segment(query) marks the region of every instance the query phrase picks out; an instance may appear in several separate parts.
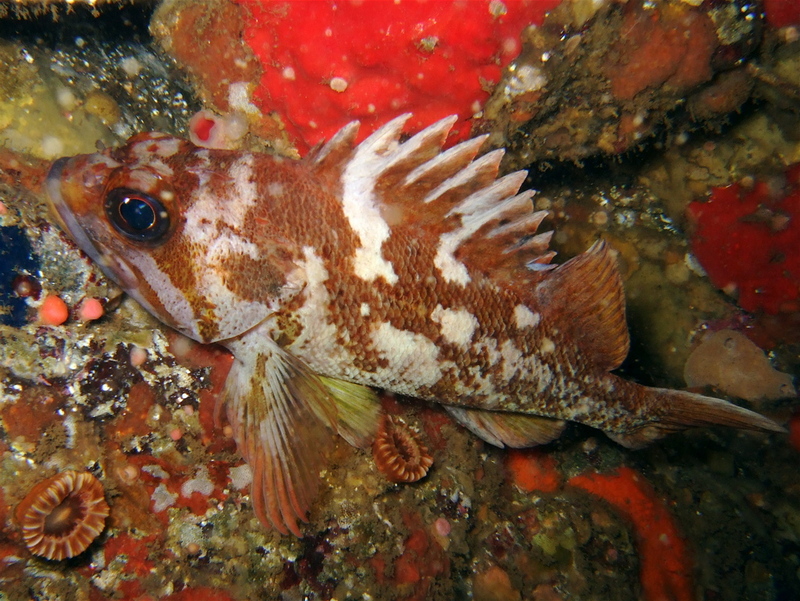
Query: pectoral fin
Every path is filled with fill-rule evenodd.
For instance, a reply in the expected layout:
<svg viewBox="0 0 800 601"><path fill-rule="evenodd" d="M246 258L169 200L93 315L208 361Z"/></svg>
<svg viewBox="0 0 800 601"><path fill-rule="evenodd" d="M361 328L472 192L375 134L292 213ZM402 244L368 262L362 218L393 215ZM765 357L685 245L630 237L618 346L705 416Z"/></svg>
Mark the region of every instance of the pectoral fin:
<svg viewBox="0 0 800 601"><path fill-rule="evenodd" d="M515 413L505 413L459 407L447 406L447 411L462 425L487 442L499 447L524 448L548 443L560 436L566 424L565 421L531 415Z"/></svg>
<svg viewBox="0 0 800 601"><path fill-rule="evenodd" d="M285 352L266 336L257 331L229 345L236 358L226 384L225 395L229 420L239 449L253 471L252 498L254 510L261 522L283 533L301 534L296 522L305 520L318 486L320 471L325 465L336 436L336 408L334 399L325 384L303 363Z"/></svg>

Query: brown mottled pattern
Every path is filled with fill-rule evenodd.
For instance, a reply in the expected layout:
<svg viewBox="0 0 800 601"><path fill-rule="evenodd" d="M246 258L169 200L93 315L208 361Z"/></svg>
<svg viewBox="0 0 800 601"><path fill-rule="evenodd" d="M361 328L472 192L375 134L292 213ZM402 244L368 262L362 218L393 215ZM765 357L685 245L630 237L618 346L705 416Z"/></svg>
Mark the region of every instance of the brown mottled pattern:
<svg viewBox="0 0 800 601"><path fill-rule="evenodd" d="M215 340L219 337L218 321L216 313L217 308L206 296L197 278L198 272L193 266L200 264L206 249L195 247L183 233L185 225L185 213L192 191L198 188L198 176L194 169L197 164L197 157L195 153L190 152L186 154L177 154L163 161L175 172L171 178L160 180L162 187L174 193L177 210L169 212L174 222L175 231L163 244L153 249L151 256L161 270L169 279L173 286L182 291L187 301L191 306L198 321L198 329L204 340ZM223 176L223 169L229 169L231 164L238 156L233 153L225 153L218 157L215 167L221 170L211 179L210 190L217 195L223 195L232 185L229 179ZM184 141L181 147L189 147ZM149 298L155 297L154 292ZM259 271L264 272L264 266Z"/></svg>
<svg viewBox="0 0 800 601"><path fill-rule="evenodd" d="M255 224L269 231L274 229L295 237L297 246L312 245L323 260L330 276L325 285L331 299L328 315L338 334L337 342L352 353L354 365L365 373L362 382L375 384L368 375L387 364L372 345L371 335L380 323L389 323L396 329L423 334L440 348L440 361L451 361L456 365L434 387L409 390L419 396L441 402L481 407L485 401L478 395L463 397L456 392L458 383L467 388L478 386L468 374L472 370L494 383L496 395L507 398L497 408L532 410L550 416L572 418L563 401L564 393L558 390L575 370L563 364L581 366L577 351L557 335L547 323L522 333L512 326L514 307L521 302L518 292L504 288L477 274L466 288L444 282L433 263L437 238L432 232L396 227L383 247L384 256L392 263L400 281L392 287L381 280L367 282L353 275L351 258L357 244L335 198L316 186L292 165L277 171L296 171L290 210L272 198L254 208L247 235L252 240L264 239ZM500 376L502 358L494 367L489 365L488 352L475 343L495 339L498 350L504 341L511 340L524 356L534 356L545 334L556 344L556 351L539 360L555 374L551 386L535 399L532 393L538 386L534 371L526 370L506 382ZM476 317L479 325L468 348L464 349L443 340L440 326L429 318L438 303L445 308L464 309ZM302 293L282 310L277 319L283 332L276 338L284 347L299 336L299 321L293 314L306 302ZM259 188L266 199L266 184L286 180L273 170ZM600 397L600 388L580 385L573 395L590 394ZM409 383L386 381L376 383L394 389ZM361 316L360 309L362 302L370 307L369 316Z"/></svg>
<svg viewBox="0 0 800 601"><path fill-rule="evenodd" d="M435 216L454 204L453 191L440 201L443 207L425 206L430 215L419 214L427 226L396 224L381 251L400 279L393 287L380 278L369 283L353 274L352 258L359 241L342 212L337 194L342 193L336 180L314 172L305 164L264 155L254 155L252 177L258 201L247 212L242 228L234 229L227 222L211 223L219 234L230 234L259 247L259 259L236 253L221 260L225 285L240 298L266 301L276 296L294 262L300 259L303 247L312 247L323 261L329 277L324 284L331 301L326 316L335 327L337 345L349 353L353 363L325 375L340 376L356 367L362 375L359 382L377 385L445 403L482 407L490 400L494 409L522 410L599 425L610 416L599 412L575 416L568 400L585 396L600 404L608 393L600 383L611 377L586 365L574 345L556 331L557 324L543 322L522 332L514 326L514 308L522 302L534 312L533 295L510 282L496 282L472 270L472 282L465 287L444 281L433 262L440 233L455 226L455 219ZM173 190L178 207L174 233L165 243L149 251L152 258L194 309L203 339L215 339L216 308L204 294L195 277L206 248L194 248L183 231L186 211L200 185L201 176L206 180L204 192L224 202L235 202L234 182L228 175L241 152L192 150L161 159L175 174L159 183ZM390 362L374 347L372 335L382 322L402 331L423 335L439 348L437 360L446 367L439 381L430 386L401 381L401 374L384 376ZM437 305L469 312L479 323L467 347L445 341L441 326L430 318ZM287 347L302 333L304 325L296 313L308 300L302 290L274 315L277 343ZM509 380L502 377L504 358L496 358L505 342L511 341L525 360ZM116 159L129 161L128 169L140 168L135 144L115 152ZM396 186L404 171L400 169L384 176L380 185L390 195L389 183ZM400 208L405 221L414 221L412 211L423 210L407 203ZM554 342L554 351L543 355L538 351L545 336ZM474 190L478 183L462 187L456 197ZM478 178L481 186L490 182L491 171ZM542 369L552 378L540 387ZM142 295L157 302L156 295L145 290ZM369 308L369 315L360 314L364 302ZM138 272L141 288L149 285ZM152 141L147 141L148 151L155 152ZM384 370L381 380L375 377L377 370ZM191 149L184 142L180 150Z"/></svg>
<svg viewBox="0 0 800 601"><path fill-rule="evenodd" d="M226 283L243 298L273 297L292 258L297 259L303 246L313 247L324 263L330 278L324 283L331 300L327 316L336 327L338 344L352 354L354 366L365 373L362 381L391 388L403 387L419 396L445 403L482 407L486 400L477 393L464 397L457 389L478 390L477 377L491 381L495 396L503 398L495 408L533 411L548 416L597 422L599 415L575 416L566 409L565 396L593 396L598 402L607 392L598 386L575 380L575 372L587 373L577 351L545 322L523 333L512 326L514 307L521 303L520 292L473 273L473 282L465 288L444 282L433 263L438 232L396 226L382 250L400 278L394 287L380 279L369 283L353 275L351 260L358 242L340 208L339 202L303 164L256 154L253 177L258 189L258 203L248 211L244 227L235 234L259 246L262 258L259 262L239 254L222 263L231 271ZM424 335L440 349L438 360L454 364L433 387L414 387L400 381L373 382L368 375L388 364L373 346L371 336L380 323L389 323L396 329ZM494 344L497 353L504 342L511 340L524 357L535 356L544 336L554 341L555 351L537 359L554 374L551 384L537 396L531 392L537 389L536 370L520 370L507 382L501 377L502 359L490 366L489 351L480 342ZM467 349L443 340L440 325L430 319L435 306L465 310L474 315L479 324ZM181 249L182 236L175 236L154 257L195 308L202 311L203 299L193 295L192 271L171 262L173 257L193 256L193 249ZM286 347L301 334L303 325L294 313L307 301L303 292L288 302L275 317L279 330L275 340ZM217 175L229 169L235 157L228 153L215 153L210 167ZM210 190L223 198L232 182L221 177ZM193 182L175 180L173 186L191 190ZM360 315L361 303L369 305L369 316ZM574 381L573 392L567 393L566 381ZM598 371L592 376L598 381L606 376Z"/></svg>
<svg viewBox="0 0 800 601"><path fill-rule="evenodd" d="M48 178L48 192L66 227L89 254L160 319L201 341L220 341L235 354L225 393L233 436L253 471L253 510L262 522L301 536L296 522L304 520L336 431L355 444L370 437L378 415L371 393L330 379L336 378L452 405L452 416L492 444L528 447L555 439L568 419L598 427L626 446L639 447L675 429L716 423L779 432L780 427L763 417L717 400L675 391L645 388L608 374L622 362L628 347L621 282L610 249L601 243L556 269L549 268L548 232L534 235L545 213L532 213L531 192L517 193L526 175L520 172L496 180L502 154L496 150L476 159L481 137L439 154L455 118L443 120L400 144L404 116L392 121L353 149L357 129L350 125L301 163L248 152L204 150L162 134L141 134L121 149L57 162ZM130 241L131 231L104 214L108 190L119 185L140 191L144 203L162 203L172 222L165 238ZM350 440L357 421L361 435Z"/></svg>

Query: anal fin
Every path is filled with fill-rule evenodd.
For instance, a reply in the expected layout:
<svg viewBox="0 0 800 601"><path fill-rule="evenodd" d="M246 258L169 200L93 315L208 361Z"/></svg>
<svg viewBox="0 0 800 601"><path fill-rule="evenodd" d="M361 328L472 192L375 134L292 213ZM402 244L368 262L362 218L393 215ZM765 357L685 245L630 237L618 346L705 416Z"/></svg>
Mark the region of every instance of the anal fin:
<svg viewBox="0 0 800 601"><path fill-rule="evenodd" d="M297 536L301 535L297 522L304 521L318 487L320 471L325 465L336 436L336 405L328 388L306 365L284 351L263 332L255 330L227 344L236 358L229 374L224 393L229 420L239 449L253 472L252 495L253 508L260 521L284 534L291 532Z"/></svg>
<svg viewBox="0 0 800 601"><path fill-rule="evenodd" d="M580 350L594 366L610 371L620 366L627 355L629 348L629 339L625 314L625 301L622 283L613 254L605 242L599 240L586 251L548 273L546 278L535 288L538 304L544 314L554 314L550 322L569 325L569 333Z"/></svg>
<svg viewBox="0 0 800 601"><path fill-rule="evenodd" d="M559 437L566 426L566 421L526 414L497 412L484 410L459 407L447 406L446 409L455 420L485 441L498 447L524 448L548 443Z"/></svg>

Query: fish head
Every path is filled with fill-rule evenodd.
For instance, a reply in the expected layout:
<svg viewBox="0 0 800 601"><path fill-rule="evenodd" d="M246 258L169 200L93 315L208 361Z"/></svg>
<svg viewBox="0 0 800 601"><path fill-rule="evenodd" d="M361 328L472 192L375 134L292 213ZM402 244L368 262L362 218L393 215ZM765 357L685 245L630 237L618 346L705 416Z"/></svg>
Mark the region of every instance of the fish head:
<svg viewBox="0 0 800 601"><path fill-rule="evenodd" d="M291 268L291 258L276 245L269 245L269 236L259 243L247 221L247 210L255 203L252 182L252 155L235 151L203 149L181 139L156 132L134 135L124 146L95 153L59 159L52 165L46 183L47 196L64 230L103 271L158 319L190 337L204 343L227 340L248 331L268 317L277 299L286 293L285 275Z"/></svg>

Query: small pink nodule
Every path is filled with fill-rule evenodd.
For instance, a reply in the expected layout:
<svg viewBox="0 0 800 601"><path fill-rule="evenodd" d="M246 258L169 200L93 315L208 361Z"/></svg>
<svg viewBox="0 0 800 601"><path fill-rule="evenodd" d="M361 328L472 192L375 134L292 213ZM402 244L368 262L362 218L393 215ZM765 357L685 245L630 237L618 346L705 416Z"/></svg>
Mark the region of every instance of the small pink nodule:
<svg viewBox="0 0 800 601"><path fill-rule="evenodd" d="M69 315L69 311L65 302L58 295L48 295L43 302L38 311L39 320L42 324L47 325L55 326L63 324L67 319Z"/></svg>
<svg viewBox="0 0 800 601"><path fill-rule="evenodd" d="M437 534L443 537L448 536L451 531L451 524L446 518L442 517L437 519L434 523L434 527Z"/></svg>
<svg viewBox="0 0 800 601"><path fill-rule="evenodd" d="M98 319L104 315L104 309L101 301L96 298L85 298L81 303L79 309L79 318L83 321L93 321Z"/></svg>

